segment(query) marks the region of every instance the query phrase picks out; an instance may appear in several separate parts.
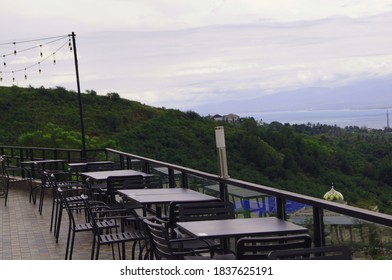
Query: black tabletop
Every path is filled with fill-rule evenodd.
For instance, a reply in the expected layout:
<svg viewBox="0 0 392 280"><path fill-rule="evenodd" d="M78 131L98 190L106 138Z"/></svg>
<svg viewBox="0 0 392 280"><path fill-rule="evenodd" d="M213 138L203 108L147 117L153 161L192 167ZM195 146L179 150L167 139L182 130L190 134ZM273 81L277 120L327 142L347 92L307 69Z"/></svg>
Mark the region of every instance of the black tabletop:
<svg viewBox="0 0 392 280"><path fill-rule="evenodd" d="M146 177L147 176L153 176L150 174L139 171L128 169L123 169L121 170L112 170L102 171L84 172L80 174L82 176L86 178L90 178L97 181L101 181L106 180L110 176L136 176L141 175Z"/></svg>
<svg viewBox="0 0 392 280"><path fill-rule="evenodd" d="M178 222L177 225L180 229L194 237L205 238L228 237L232 237L251 236L255 235L259 236L263 235L284 234L296 234L307 233L309 229L274 217L268 217L266 218L233 219L221 220L198 221L192 222Z"/></svg>
<svg viewBox="0 0 392 280"><path fill-rule="evenodd" d="M175 201L208 201L217 200L216 197L211 196L188 189L182 188L161 188L159 189L141 189L123 190L119 190L118 192L128 198L143 204L168 203Z"/></svg>
<svg viewBox="0 0 392 280"><path fill-rule="evenodd" d="M41 160L25 161L21 162L21 164L44 164L49 163L47 164L54 163L64 163L67 161L63 159L47 159L45 160Z"/></svg>
<svg viewBox="0 0 392 280"><path fill-rule="evenodd" d="M96 161L92 162L76 162L68 163L68 166L73 167L84 167L88 164L106 164L115 163L112 161Z"/></svg>

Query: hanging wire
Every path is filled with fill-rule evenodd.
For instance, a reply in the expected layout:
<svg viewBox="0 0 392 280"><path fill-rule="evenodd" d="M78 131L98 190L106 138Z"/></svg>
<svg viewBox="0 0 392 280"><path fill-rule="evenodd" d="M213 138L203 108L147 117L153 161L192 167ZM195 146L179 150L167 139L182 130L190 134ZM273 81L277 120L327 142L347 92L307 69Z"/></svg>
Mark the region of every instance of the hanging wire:
<svg viewBox="0 0 392 280"><path fill-rule="evenodd" d="M39 67L39 73L43 72L42 71L41 67L41 63L42 63L51 57L53 57L53 63L56 64L55 54L58 52L68 44L69 44L69 41L66 41L58 48L51 54L42 59L36 63L33 64L27 67L22 68L10 71L3 71L1 72L5 74L10 73L15 73L23 71L26 73L27 70L37 66ZM45 44L40 44L38 47L42 47L43 45L47 45L47 44L59 41L59 39L58 39ZM5 59L6 55L3 55L4 61L4 67L6 67L6 61ZM32 48L25 49L24 51L26 50L30 50L37 47L30 47ZM66 37L62 37L63 40ZM27 74L25 74L25 77L27 77ZM20 52L21 51L17 52L20 53Z"/></svg>

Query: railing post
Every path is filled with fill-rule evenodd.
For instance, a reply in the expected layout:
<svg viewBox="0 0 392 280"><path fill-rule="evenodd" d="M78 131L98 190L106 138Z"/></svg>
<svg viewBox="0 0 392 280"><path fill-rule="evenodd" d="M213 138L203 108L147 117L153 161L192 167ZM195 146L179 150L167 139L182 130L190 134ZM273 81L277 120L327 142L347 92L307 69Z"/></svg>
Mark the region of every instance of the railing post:
<svg viewBox="0 0 392 280"><path fill-rule="evenodd" d="M169 188L174 188L175 186L175 181L174 170L170 168L168 168L168 178Z"/></svg>
<svg viewBox="0 0 392 280"><path fill-rule="evenodd" d="M313 207L313 217L314 237L314 245L317 247L325 246L325 237L324 226L323 215L323 211L322 209L317 207Z"/></svg>
<svg viewBox="0 0 392 280"><path fill-rule="evenodd" d="M278 197L276 197L277 216L277 218L284 220L286 219L286 215L285 206L286 203L285 199Z"/></svg>
<svg viewBox="0 0 392 280"><path fill-rule="evenodd" d="M181 181L182 179L182 188L189 188L188 181L188 177L186 173L184 172L182 172ZM173 178L174 176L174 169L173 171Z"/></svg>
<svg viewBox="0 0 392 280"><path fill-rule="evenodd" d="M220 199L223 201L228 201L228 197L227 184L225 183L220 181L219 184L219 189Z"/></svg>

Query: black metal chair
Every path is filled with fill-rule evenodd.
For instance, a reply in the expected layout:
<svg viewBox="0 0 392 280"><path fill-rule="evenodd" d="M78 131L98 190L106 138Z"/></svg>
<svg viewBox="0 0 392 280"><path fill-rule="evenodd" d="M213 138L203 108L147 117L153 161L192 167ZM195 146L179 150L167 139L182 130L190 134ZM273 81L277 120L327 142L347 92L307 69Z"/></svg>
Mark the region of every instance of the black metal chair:
<svg viewBox="0 0 392 280"><path fill-rule="evenodd" d="M274 236L262 237L245 237L238 239L236 246L236 258L240 260L250 260L267 259L271 251L280 250L296 249L300 248L302 249L311 247L312 241L310 235L306 234L299 234L297 235Z"/></svg>
<svg viewBox="0 0 392 280"><path fill-rule="evenodd" d="M302 249L280 250L276 250L269 253L268 259L281 259L285 260L289 259L302 260L352 260L352 253L349 247L345 246L325 246L323 247L315 247Z"/></svg>
<svg viewBox="0 0 392 280"><path fill-rule="evenodd" d="M108 176L106 183L107 185L105 193L105 197L104 201L112 208L119 208L119 207L133 210L140 209L143 211L142 216L146 216L148 206L133 201L128 199L123 201L124 200L119 200L118 190L134 189L157 188L162 188L162 182L160 177L156 176L150 176L146 177L140 175L136 176ZM121 204L118 202L121 201Z"/></svg>
<svg viewBox="0 0 392 280"><path fill-rule="evenodd" d="M86 164L86 172L99 171L114 170L115 168L115 163L113 162L90 162Z"/></svg>
<svg viewBox="0 0 392 280"><path fill-rule="evenodd" d="M215 201L207 202L187 203L183 203L179 205L179 220L183 222L188 221L213 220L230 219L235 219L235 213L234 206L231 202Z"/></svg>
<svg viewBox="0 0 392 280"><path fill-rule="evenodd" d="M72 258L76 233L80 232L93 231L93 226L91 222L77 223L74 214L75 210L80 210L79 206L75 209L68 201L66 196L61 188L59 188L57 193L61 201L65 207L69 219L69 223L65 256L65 260L71 260ZM102 220L96 223L100 230L108 230L113 229L119 227L113 219L108 219L106 220ZM99 209L107 209L107 206L103 204L98 202L94 202L95 204L95 208L99 207ZM80 203L83 203L82 197L80 197Z"/></svg>
<svg viewBox="0 0 392 280"><path fill-rule="evenodd" d="M65 198L70 206L75 210L81 211L85 210L84 202L81 197L81 194L86 193L89 189L79 182L66 181L62 182L60 181L58 182L56 178L56 174L43 171L43 176L45 176L46 180L49 184L52 190L52 207L51 218L50 231L54 230L53 231L56 239L56 243L58 243L62 218L62 214L65 207L64 203L60 197L58 192L59 188L63 190L63 193L67 193L66 198Z"/></svg>
<svg viewBox="0 0 392 280"><path fill-rule="evenodd" d="M201 201L193 203L195 202L182 203L178 205L178 215L179 213L178 221L183 222L187 222L205 220L212 220L235 219L235 211L234 206L231 202L225 201ZM229 250L228 239L222 238L223 239L207 240L207 241L211 247L213 247L215 251L221 251L227 253ZM177 229L175 229L178 237L185 235Z"/></svg>
<svg viewBox="0 0 392 280"><path fill-rule="evenodd" d="M14 165L10 165L6 162L7 160L6 156L0 156L0 175L5 184L4 190L3 191L3 195L5 199L5 206L7 206L8 196L11 183L12 184L27 182L30 188L29 201L30 202L36 203L34 192L35 192L35 188L33 185L31 170L17 165L19 164Z"/></svg>
<svg viewBox="0 0 392 280"><path fill-rule="evenodd" d="M199 248L192 246L187 246L187 243L190 242L194 245L194 241L201 241L196 238L180 238L178 239L170 238L168 229L167 222L158 218L154 217L150 219L144 219L145 230L149 239L149 243L151 252L150 256L159 259L175 260L182 259L187 256L197 256L203 254L207 254L208 258L214 258L214 250L210 247L208 242L204 242L203 247Z"/></svg>
<svg viewBox="0 0 392 280"><path fill-rule="evenodd" d="M103 245L122 245L122 249L119 253L119 259L126 259L126 253L125 244L129 242L133 243L132 248L132 259L135 259L136 253L136 247L139 243L140 257L143 249L142 243L146 240L146 237L144 231L135 230L131 231L125 231L125 225L124 221L129 218L129 212L125 209L100 209L102 208L96 209L94 203L88 200L88 196L82 195L93 229L94 238L91 255L91 259L99 259L100 247ZM103 221L109 220L117 220L120 224L120 231L112 232L103 232L99 225ZM115 258L114 251L113 253L113 259Z"/></svg>

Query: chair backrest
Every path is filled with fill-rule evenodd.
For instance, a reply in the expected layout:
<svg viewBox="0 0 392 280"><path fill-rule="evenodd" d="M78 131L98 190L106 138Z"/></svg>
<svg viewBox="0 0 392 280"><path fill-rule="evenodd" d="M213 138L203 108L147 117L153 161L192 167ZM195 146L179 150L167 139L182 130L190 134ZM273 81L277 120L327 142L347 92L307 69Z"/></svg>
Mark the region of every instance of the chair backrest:
<svg viewBox="0 0 392 280"><path fill-rule="evenodd" d="M167 225L170 231L170 234L172 238L176 238L176 233L174 229L176 228L176 224L180 221L180 215L179 206L183 204L194 203L207 203L204 201L174 201L170 202L168 211L169 215L168 219L168 223Z"/></svg>
<svg viewBox="0 0 392 280"><path fill-rule="evenodd" d="M152 188L150 189L157 188L162 188L163 186L162 178L159 176L147 176L145 177L144 178L144 187L147 188Z"/></svg>
<svg viewBox="0 0 392 280"><path fill-rule="evenodd" d="M100 162L93 163L95 162L91 162L86 164L86 172L97 171L114 170L115 168L115 164L112 162L106 162L98 163Z"/></svg>
<svg viewBox="0 0 392 280"><path fill-rule="evenodd" d="M245 237L241 238L237 241L236 248L236 258L242 260L246 260L267 259L271 251L287 249L307 248L311 247L312 240L309 234L299 234L297 235L276 236L262 237Z"/></svg>
<svg viewBox="0 0 392 280"><path fill-rule="evenodd" d="M76 224L72 209L62 189L59 186L56 191L56 195L57 197L64 206L68 215L69 219L69 222L71 227L75 227ZM80 202L82 203L82 199Z"/></svg>
<svg viewBox="0 0 392 280"><path fill-rule="evenodd" d="M227 202L219 201L207 201L209 202L185 203L179 205L179 221L185 222L186 221L212 220L231 219L235 219L235 213L234 206L231 202L225 201Z"/></svg>
<svg viewBox="0 0 392 280"><path fill-rule="evenodd" d="M154 254L156 258L161 259L176 259L171 246L168 231L165 222L155 217L151 219L145 219L143 220L146 233L149 239L149 243Z"/></svg>
<svg viewBox="0 0 392 280"><path fill-rule="evenodd" d="M109 203L115 203L115 196L118 190L125 189L141 189L145 187L144 184L144 180L143 176L139 175L137 176L109 176L106 181L107 187L106 198L106 202Z"/></svg>
<svg viewBox="0 0 392 280"><path fill-rule="evenodd" d="M279 250L273 251L268 255L268 259L282 259L317 260L352 260L352 253L349 247L345 246L325 246L323 247L317 247L301 249L283 250Z"/></svg>

